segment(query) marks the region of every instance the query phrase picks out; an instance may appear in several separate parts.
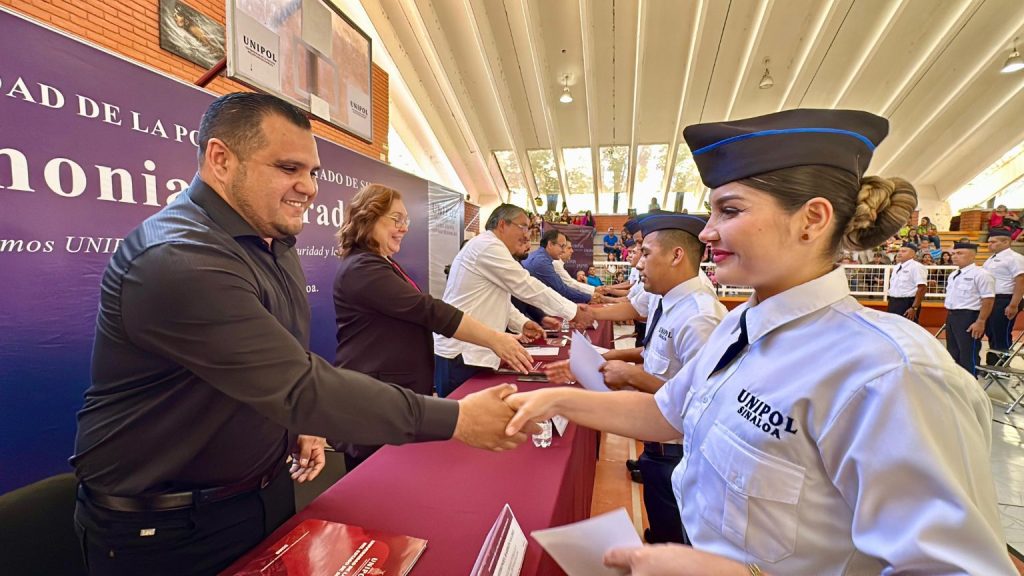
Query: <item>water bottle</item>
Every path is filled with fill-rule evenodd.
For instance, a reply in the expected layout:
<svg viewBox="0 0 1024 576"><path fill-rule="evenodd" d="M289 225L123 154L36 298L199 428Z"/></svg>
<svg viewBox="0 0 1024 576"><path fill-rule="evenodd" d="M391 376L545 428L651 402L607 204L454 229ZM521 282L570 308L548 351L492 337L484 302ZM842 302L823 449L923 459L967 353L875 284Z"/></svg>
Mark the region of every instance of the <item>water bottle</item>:
<svg viewBox="0 0 1024 576"><path fill-rule="evenodd" d="M537 424L541 428L540 432L532 435L532 440L535 447L546 448L550 446L552 442L552 423L550 419Z"/></svg>
<svg viewBox="0 0 1024 576"><path fill-rule="evenodd" d="M567 319L563 319L561 328L562 332L568 332L570 329L570 321Z"/></svg>

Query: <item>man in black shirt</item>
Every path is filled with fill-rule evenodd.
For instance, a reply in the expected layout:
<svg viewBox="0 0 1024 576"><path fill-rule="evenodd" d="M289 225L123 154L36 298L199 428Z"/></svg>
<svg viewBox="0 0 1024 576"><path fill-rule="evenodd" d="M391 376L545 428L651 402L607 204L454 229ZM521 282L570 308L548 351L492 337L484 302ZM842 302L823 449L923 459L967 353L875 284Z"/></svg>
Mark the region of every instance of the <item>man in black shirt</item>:
<svg viewBox="0 0 1024 576"><path fill-rule="evenodd" d="M294 513L291 480L311 480L323 466L323 438L361 444L401 443L456 438L470 445L500 450L514 447L527 436L505 437L504 426L513 413L502 401L512 387L497 387L454 401L426 397L332 365L308 351L310 310L305 294L305 279L294 246L304 213L316 195L319 160L310 125L302 111L271 95L229 94L212 103L200 125L199 173L183 196L139 226L126 238L104 272L92 365L92 383L85 395L72 464L81 483L75 519L91 574L212 574L226 567ZM291 451L299 454L290 476L282 471Z"/></svg>

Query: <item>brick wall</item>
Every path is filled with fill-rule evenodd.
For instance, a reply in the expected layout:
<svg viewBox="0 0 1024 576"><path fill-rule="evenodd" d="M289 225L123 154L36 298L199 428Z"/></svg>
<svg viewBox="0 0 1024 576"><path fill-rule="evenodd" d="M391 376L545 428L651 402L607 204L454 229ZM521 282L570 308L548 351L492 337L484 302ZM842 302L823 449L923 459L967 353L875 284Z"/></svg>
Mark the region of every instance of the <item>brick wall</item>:
<svg viewBox="0 0 1024 576"><path fill-rule="evenodd" d="M124 56L137 62L193 84L205 73L205 69L160 48L159 31L159 0L0 0L0 4ZM314 133L345 147L386 162L389 112L388 75L374 64L372 68L373 96L372 143L368 143L324 123L314 120ZM187 4L218 22L225 23L225 0L187 0ZM207 85L207 89L219 95L249 89L220 75Z"/></svg>
<svg viewBox="0 0 1024 576"><path fill-rule="evenodd" d="M464 215L465 231L480 235L483 225L480 221L480 208L478 205L468 202L464 202Z"/></svg>

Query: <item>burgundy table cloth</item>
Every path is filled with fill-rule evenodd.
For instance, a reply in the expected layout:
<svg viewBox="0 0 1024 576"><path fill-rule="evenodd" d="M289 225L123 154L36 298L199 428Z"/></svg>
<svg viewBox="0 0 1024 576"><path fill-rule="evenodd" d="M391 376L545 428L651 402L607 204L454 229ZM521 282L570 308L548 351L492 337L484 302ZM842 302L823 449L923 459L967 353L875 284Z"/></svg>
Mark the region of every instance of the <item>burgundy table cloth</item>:
<svg viewBox="0 0 1024 576"><path fill-rule="evenodd" d="M411 572L412 576L457 576L469 574L485 537L504 504L508 503L529 542L521 575L555 575L564 573L528 534L533 530L566 524L589 517L596 468L597 432L570 423L563 437L555 436L550 448L537 448L529 441L512 451L496 453L468 447L456 441L434 442L385 447L322 494L257 547L234 563L228 572L238 568L307 517L379 529L426 539L428 547ZM545 387L550 384L516 382L515 376L487 374L469 380L452 394L453 399L504 382L515 382L522 392ZM588 332L595 345L612 348L612 329L609 321ZM560 356L567 357L567 347Z"/></svg>

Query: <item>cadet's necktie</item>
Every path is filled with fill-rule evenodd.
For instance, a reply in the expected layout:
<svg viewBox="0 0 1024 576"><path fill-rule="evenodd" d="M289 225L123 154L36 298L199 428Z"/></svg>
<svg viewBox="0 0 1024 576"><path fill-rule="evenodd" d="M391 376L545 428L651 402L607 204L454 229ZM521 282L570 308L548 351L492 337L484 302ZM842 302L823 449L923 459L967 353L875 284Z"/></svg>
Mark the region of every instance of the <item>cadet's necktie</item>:
<svg viewBox="0 0 1024 576"><path fill-rule="evenodd" d="M747 328L745 321L745 315L748 309L745 309L741 314L739 324L740 331L739 338L727 348L713 370L709 375L709 378L729 365L748 344Z"/></svg>
<svg viewBox="0 0 1024 576"><path fill-rule="evenodd" d="M947 285L952 284L953 280L962 272L958 269L950 276Z"/></svg>
<svg viewBox="0 0 1024 576"><path fill-rule="evenodd" d="M894 274L894 275L899 273L901 271L902 267L902 262L897 268Z"/></svg>
<svg viewBox="0 0 1024 576"><path fill-rule="evenodd" d="M646 348L652 337L655 329L663 311L662 306L663 301L659 298L659 302L651 321L648 326L647 331L641 343L641 346Z"/></svg>

